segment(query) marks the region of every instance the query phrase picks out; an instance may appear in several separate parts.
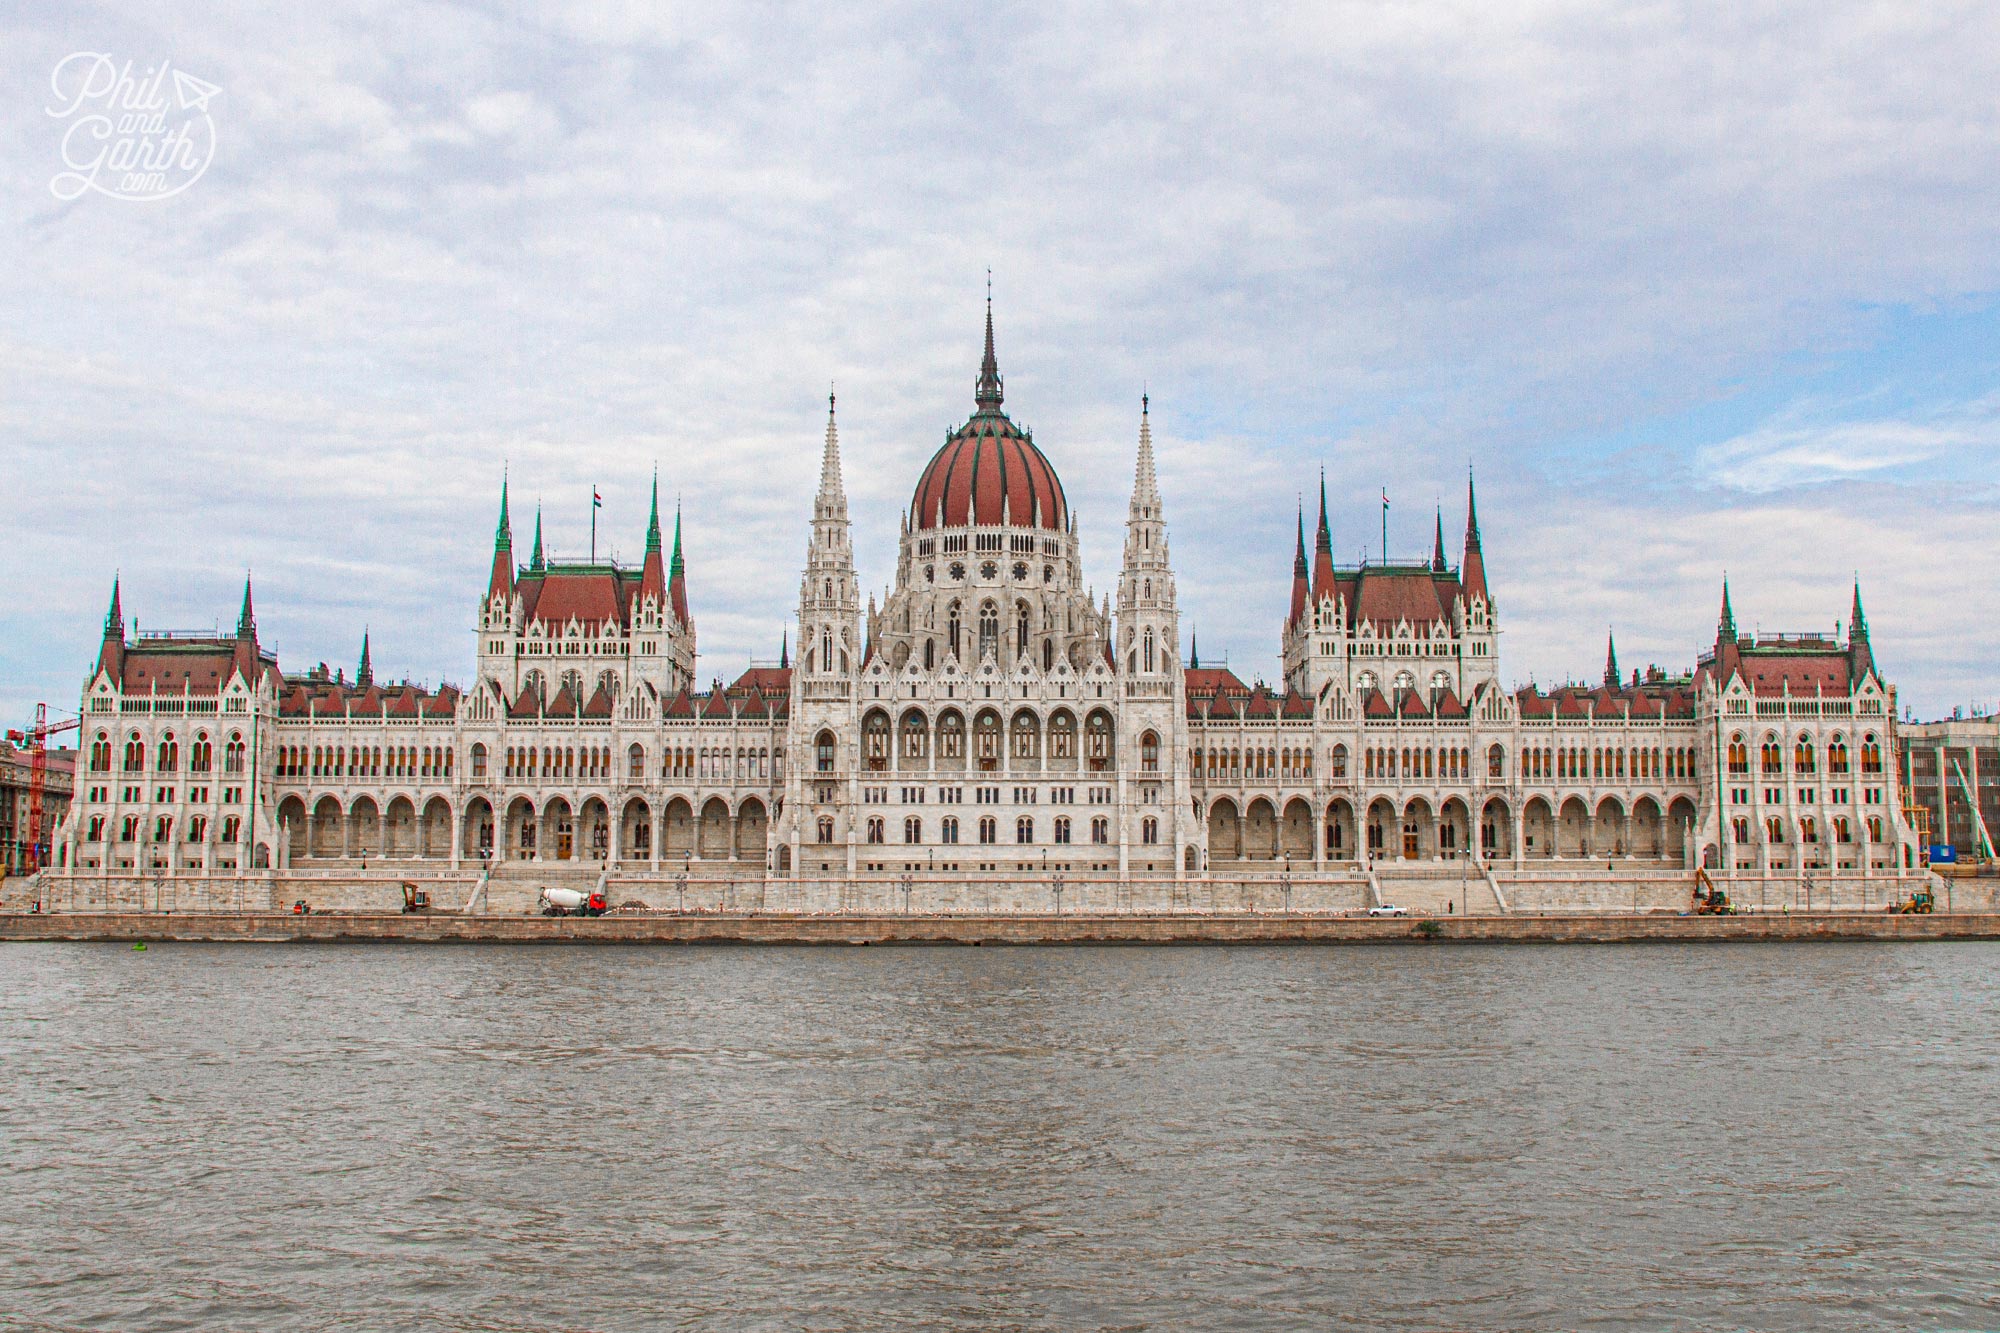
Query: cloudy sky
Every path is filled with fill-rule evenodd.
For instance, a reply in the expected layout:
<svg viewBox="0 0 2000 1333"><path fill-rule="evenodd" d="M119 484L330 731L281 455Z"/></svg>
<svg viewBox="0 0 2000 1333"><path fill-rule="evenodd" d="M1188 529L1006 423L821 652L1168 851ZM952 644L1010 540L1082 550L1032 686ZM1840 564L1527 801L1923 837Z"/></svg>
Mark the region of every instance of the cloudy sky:
<svg viewBox="0 0 2000 1333"><path fill-rule="evenodd" d="M1098 588L1114 583L1141 389L1149 386L1186 626L1244 676L1274 676L1297 504L1325 472L1339 559L1378 555L1385 488L1391 555L1425 552L1438 503L1455 547L1473 467L1509 676L1546 683L1598 673L1609 627L1625 664L1685 667L1711 638L1725 570L1746 629L1832 630L1859 574L1880 660L1920 716L2000 699L1994 569L2000 349L2000 12L1989 4L1507 4L983 8L958 20L934 6L539 4L530 18L473 5L313 3L11 7L0 23L6 252L0 271L0 453L14 590L0 613L0 713L14 726L36 700L74 704L116 571L128 619L150 630L232 623L246 568L254 570L261 629L288 669L352 661L369 626L379 675L465 682L504 465L523 550L538 500L556 553L585 553L592 486L604 492L599 548L638 558L651 471L681 504L704 679L774 655L796 594L828 384L835 383L864 584L891 577L897 518L927 457L970 407L989 266L1009 405L1064 474ZM170 199L56 198L66 127L54 70L80 50L211 82L212 159Z"/></svg>

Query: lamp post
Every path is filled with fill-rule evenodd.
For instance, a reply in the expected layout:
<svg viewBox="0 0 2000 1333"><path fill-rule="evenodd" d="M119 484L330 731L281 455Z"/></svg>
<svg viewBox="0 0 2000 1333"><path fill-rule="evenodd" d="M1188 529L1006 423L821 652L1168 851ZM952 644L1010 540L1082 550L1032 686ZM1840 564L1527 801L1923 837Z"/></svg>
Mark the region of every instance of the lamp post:
<svg viewBox="0 0 2000 1333"><path fill-rule="evenodd" d="M1051 879L1051 885L1055 899L1056 915L1062 915L1061 898L1063 886L1060 868ZM1047 849L1042 849L1041 853L1042 871L1044 876L1048 876Z"/></svg>
<svg viewBox="0 0 2000 1333"><path fill-rule="evenodd" d="M1284 868L1281 879L1286 915L1291 915L1292 869L1291 856L1287 852L1284 861Z"/></svg>
<svg viewBox="0 0 2000 1333"><path fill-rule="evenodd" d="M676 878L676 885L679 903L677 914L685 914L685 892L688 878L690 853L684 852L683 857L683 866Z"/></svg>
<svg viewBox="0 0 2000 1333"><path fill-rule="evenodd" d="M905 901L905 916L909 915L911 910L911 897L913 890L913 876L907 868L900 878L900 885Z"/></svg>

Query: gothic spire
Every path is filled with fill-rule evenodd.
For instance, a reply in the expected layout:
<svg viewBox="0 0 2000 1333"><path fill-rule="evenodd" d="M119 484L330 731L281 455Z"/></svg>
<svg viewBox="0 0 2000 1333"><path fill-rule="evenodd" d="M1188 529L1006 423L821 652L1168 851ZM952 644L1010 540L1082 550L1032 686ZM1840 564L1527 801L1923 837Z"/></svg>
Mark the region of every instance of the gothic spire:
<svg viewBox="0 0 2000 1333"><path fill-rule="evenodd" d="M511 531L508 500L508 480L503 469L503 484L499 516L496 528L495 545L489 580L489 598L504 596L512 592L515 572L511 552Z"/></svg>
<svg viewBox="0 0 2000 1333"><path fill-rule="evenodd" d="M1441 504L1436 511L1436 523L1432 571L1438 573L1444 573L1447 568L1443 540Z"/></svg>
<svg viewBox="0 0 2000 1333"><path fill-rule="evenodd" d="M673 547L669 570L668 593L675 615L683 626L690 625L685 585L685 567L682 550L681 507L677 500Z"/></svg>
<svg viewBox="0 0 2000 1333"><path fill-rule="evenodd" d="M1728 582L1725 574L1722 590L1722 601L1718 632L1719 639L1732 644L1737 640L1738 634L1736 622L1731 604Z"/></svg>
<svg viewBox="0 0 2000 1333"><path fill-rule="evenodd" d="M781 651L779 663L779 669L789 669L788 646L788 629L781 631Z"/></svg>
<svg viewBox="0 0 2000 1333"><path fill-rule="evenodd" d="M255 636L255 623L252 596L251 578L246 571L246 582L237 630L238 638L251 638Z"/></svg>
<svg viewBox="0 0 2000 1333"><path fill-rule="evenodd" d="M108 639L116 637L122 641L124 631L119 580L115 574L114 585L104 626L104 637Z"/></svg>
<svg viewBox="0 0 2000 1333"><path fill-rule="evenodd" d="M508 482L506 474L503 469L503 487L498 521L496 527L496 548L511 548L511 535L508 500Z"/></svg>
<svg viewBox="0 0 2000 1333"><path fill-rule="evenodd" d="M1485 579L1481 538L1478 524L1473 476L1468 468L1467 513L1465 546L1460 573L1461 586L1469 597L1490 598Z"/></svg>
<svg viewBox="0 0 2000 1333"><path fill-rule="evenodd" d="M653 474L651 489L651 506L646 549L649 554L657 554L661 548L661 533L659 517L657 470L656 467Z"/></svg>
<svg viewBox="0 0 2000 1333"><path fill-rule="evenodd" d="M1297 532L1293 570L1293 582L1288 624L1297 625L1306 612L1309 591L1308 570L1303 531L1303 506L1301 501L1298 507Z"/></svg>
<svg viewBox="0 0 2000 1333"><path fill-rule="evenodd" d="M1620 677L1615 648L1615 638L1609 629L1607 635L1607 653L1604 676L1604 684L1607 689L1616 689L1619 685Z"/></svg>
<svg viewBox="0 0 2000 1333"><path fill-rule="evenodd" d="M1335 594L1335 579L1326 494L1325 477L1323 467L1320 478L1319 513L1311 587L1311 599L1316 603Z"/></svg>
<svg viewBox="0 0 2000 1333"><path fill-rule="evenodd" d="M365 691L373 684L373 679L369 632L364 628L364 637L356 677L356 687Z"/></svg>
<svg viewBox="0 0 2000 1333"><path fill-rule="evenodd" d="M542 572L544 568L544 559L541 510L538 504L536 512L536 523L534 540L530 563L530 569L535 572Z"/></svg>
<svg viewBox="0 0 2000 1333"><path fill-rule="evenodd" d="M1131 514L1136 518L1149 509L1151 518L1157 519L1161 517L1153 447L1150 433L1149 394L1142 394L1142 412L1139 443L1135 471L1135 483L1131 501Z"/></svg>
<svg viewBox="0 0 2000 1333"><path fill-rule="evenodd" d="M1857 577L1854 584L1850 618L1850 645L1858 643L1865 645L1868 641L1869 635Z"/></svg>
<svg viewBox="0 0 2000 1333"><path fill-rule="evenodd" d="M1191 648L1189 662L1189 669L1200 669L1198 645L1198 634L1192 634L1191 639Z"/></svg>
<svg viewBox="0 0 2000 1333"><path fill-rule="evenodd" d="M984 354L975 396L978 408L985 412L998 412L1003 400L1003 381L997 369L997 360L995 352L992 310L991 275L989 269Z"/></svg>
<svg viewBox="0 0 2000 1333"><path fill-rule="evenodd" d="M815 504L815 519L845 522L848 516L837 428L835 394L830 390L828 399L829 409L824 437L819 489Z"/></svg>

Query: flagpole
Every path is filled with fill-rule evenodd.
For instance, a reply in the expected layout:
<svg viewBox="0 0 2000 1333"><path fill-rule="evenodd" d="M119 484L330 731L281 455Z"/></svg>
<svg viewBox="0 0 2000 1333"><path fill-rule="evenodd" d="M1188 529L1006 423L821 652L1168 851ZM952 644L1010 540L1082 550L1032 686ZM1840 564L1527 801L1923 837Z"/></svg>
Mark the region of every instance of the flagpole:
<svg viewBox="0 0 2000 1333"><path fill-rule="evenodd" d="M597 493L593 484L593 499L591 507L591 563L595 565L595 537L597 505Z"/></svg>
<svg viewBox="0 0 2000 1333"><path fill-rule="evenodd" d="M1386 523L1389 504L1385 489L1382 494L1381 522L1382 528L1382 545L1381 549L1382 563L1386 566L1388 562L1387 555Z"/></svg>

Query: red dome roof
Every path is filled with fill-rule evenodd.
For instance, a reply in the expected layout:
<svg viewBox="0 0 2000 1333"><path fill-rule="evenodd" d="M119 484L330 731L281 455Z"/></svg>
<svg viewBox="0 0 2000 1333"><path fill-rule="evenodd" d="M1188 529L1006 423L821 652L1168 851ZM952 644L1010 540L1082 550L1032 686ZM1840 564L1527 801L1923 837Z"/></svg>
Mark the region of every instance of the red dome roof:
<svg viewBox="0 0 2000 1333"><path fill-rule="evenodd" d="M1053 468L1028 437L1002 412L1003 388L995 357L991 300L989 293L984 357L975 396L977 408L973 417L947 440L920 477L911 506L914 526L920 530L946 526L1037 526L1053 531L1064 531L1068 520L1066 498Z"/></svg>
<svg viewBox="0 0 2000 1333"><path fill-rule="evenodd" d="M1038 526L1053 531L1064 531L1068 519L1065 494L1053 468L1028 437L1002 413L981 411L947 441L931 461L918 482L912 501L912 524L921 530L945 526L996 526L1005 521L1016 527Z"/></svg>

